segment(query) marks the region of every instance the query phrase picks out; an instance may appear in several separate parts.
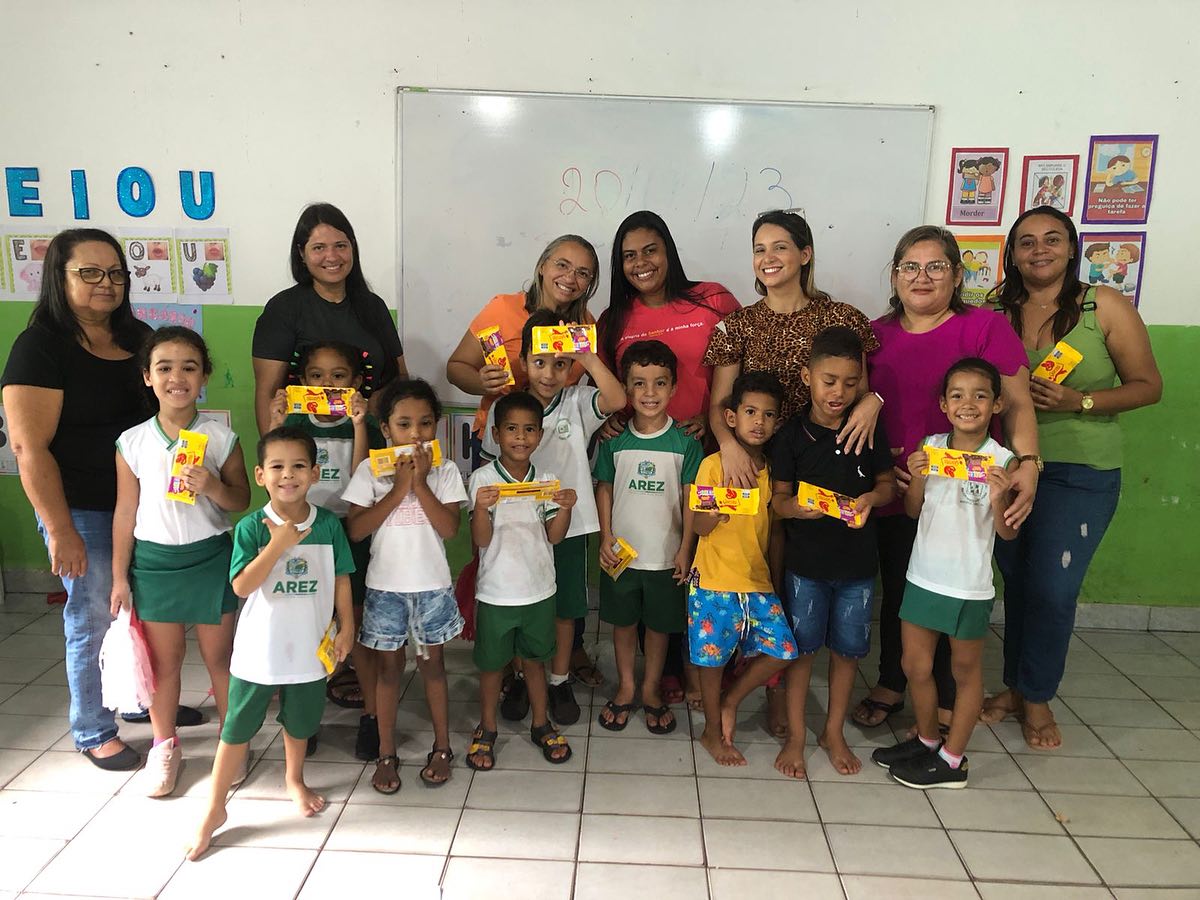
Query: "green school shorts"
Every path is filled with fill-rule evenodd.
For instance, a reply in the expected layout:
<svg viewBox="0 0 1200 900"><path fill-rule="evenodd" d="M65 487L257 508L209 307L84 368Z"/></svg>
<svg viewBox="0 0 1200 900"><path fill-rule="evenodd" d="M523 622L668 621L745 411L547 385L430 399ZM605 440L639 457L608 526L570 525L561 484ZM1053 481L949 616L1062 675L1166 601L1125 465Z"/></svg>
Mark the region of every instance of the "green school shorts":
<svg viewBox="0 0 1200 900"><path fill-rule="evenodd" d="M685 586L675 582L672 570L649 571L628 568L614 581L606 572L601 572L599 586L599 615L601 620L618 627L635 625L641 620L648 629L661 633L683 633L686 628Z"/></svg>
<svg viewBox="0 0 1200 900"><path fill-rule="evenodd" d="M574 619L587 616L587 577L588 535L584 534L565 539L553 547L556 575L555 614L558 619Z"/></svg>
<svg viewBox="0 0 1200 900"><path fill-rule="evenodd" d="M261 728L271 699L278 692L280 700L280 708L277 719L290 737L305 740L318 732L325 705L326 679L319 679L312 682L278 685L262 685L231 676L229 688L227 715L221 731L220 740L228 744L247 744Z"/></svg>
<svg viewBox="0 0 1200 900"><path fill-rule="evenodd" d="M479 601L476 613L476 634L473 656L477 668L483 672L498 672L514 657L545 663L553 657L556 643L555 626L555 602L553 596L532 604L519 606L501 606Z"/></svg>
<svg viewBox="0 0 1200 900"><path fill-rule="evenodd" d="M982 640L987 634L994 598L986 600L956 598L943 595L907 582L899 614L900 619L959 640Z"/></svg>
<svg viewBox="0 0 1200 900"><path fill-rule="evenodd" d="M181 545L167 545L135 539L130 568L130 583L135 611L141 620L151 622L218 625L224 614L237 611L238 599L231 586L229 576L232 542L230 534L226 532L200 541Z"/></svg>

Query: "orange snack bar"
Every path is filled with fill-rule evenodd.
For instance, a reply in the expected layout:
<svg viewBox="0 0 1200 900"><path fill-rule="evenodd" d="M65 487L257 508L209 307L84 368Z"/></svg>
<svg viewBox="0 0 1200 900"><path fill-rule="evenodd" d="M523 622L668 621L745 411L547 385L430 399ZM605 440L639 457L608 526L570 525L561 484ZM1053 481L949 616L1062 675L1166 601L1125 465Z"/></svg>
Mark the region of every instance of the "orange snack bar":
<svg viewBox="0 0 1200 900"><path fill-rule="evenodd" d="M526 482L509 482L496 485L501 499L517 499L530 498L542 501L551 500L554 494L560 490L560 483L558 479L553 480Z"/></svg>
<svg viewBox="0 0 1200 900"><path fill-rule="evenodd" d="M1041 362L1033 374L1046 379L1055 383L1062 383L1067 376L1083 359L1083 355L1064 341L1059 341L1046 357Z"/></svg>
<svg viewBox="0 0 1200 900"><path fill-rule="evenodd" d="M166 495L167 499L192 505L196 502L196 493L183 486L182 477L182 469L186 466L199 466L203 464L208 438L206 434L181 429L174 453L169 481Z"/></svg>
<svg viewBox="0 0 1200 900"><path fill-rule="evenodd" d="M946 448L927 446L922 448L929 456L929 475L959 479L979 483L986 483L988 469L995 464L995 457L990 454L973 453Z"/></svg>
<svg viewBox="0 0 1200 900"><path fill-rule="evenodd" d="M592 324L567 324L555 326L541 326L533 328L530 352L534 354L555 353L596 353L596 326Z"/></svg>
<svg viewBox="0 0 1200 900"><path fill-rule="evenodd" d="M506 348L498 325L481 330L475 334L480 341L484 354L486 364L501 366L508 375L507 385L516 385Z"/></svg>
<svg viewBox="0 0 1200 900"><path fill-rule="evenodd" d="M798 486L797 500L803 506L817 510L830 517L856 525L862 525L862 516L854 508L855 498L805 482L800 482Z"/></svg>
<svg viewBox="0 0 1200 900"><path fill-rule="evenodd" d="M712 486L692 484L689 493L689 508L695 511L710 512L731 515L756 515L760 507L759 488L744 489L722 486Z"/></svg>
<svg viewBox="0 0 1200 900"><path fill-rule="evenodd" d="M402 456L411 456L415 445L411 444L378 449L369 450L369 461L372 474L379 477L395 474L395 460ZM436 467L441 465L443 460L439 440L424 442L424 446L432 453L432 465Z"/></svg>
<svg viewBox="0 0 1200 900"><path fill-rule="evenodd" d="M349 403L355 392L354 388L329 388L313 386L293 386L286 387L287 399L287 410L288 414L349 415Z"/></svg>
<svg viewBox="0 0 1200 900"><path fill-rule="evenodd" d="M615 581L628 566L638 557L638 553L623 538L615 537L611 546L612 551L617 557L617 564L611 567L601 563L601 568Z"/></svg>

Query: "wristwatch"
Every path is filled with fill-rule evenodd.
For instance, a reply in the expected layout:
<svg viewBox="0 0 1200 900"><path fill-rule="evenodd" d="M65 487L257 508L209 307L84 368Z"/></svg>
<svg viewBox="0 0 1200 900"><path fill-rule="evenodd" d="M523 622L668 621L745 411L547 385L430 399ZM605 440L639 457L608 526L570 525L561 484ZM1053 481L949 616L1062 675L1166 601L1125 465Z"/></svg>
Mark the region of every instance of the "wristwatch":
<svg viewBox="0 0 1200 900"><path fill-rule="evenodd" d="M1041 473L1044 469L1044 465L1042 457L1039 455L1033 454L1019 455L1017 458L1020 462L1033 461L1039 473Z"/></svg>
<svg viewBox="0 0 1200 900"><path fill-rule="evenodd" d="M1083 392L1080 403L1080 413L1092 411L1094 405L1094 398L1090 392Z"/></svg>

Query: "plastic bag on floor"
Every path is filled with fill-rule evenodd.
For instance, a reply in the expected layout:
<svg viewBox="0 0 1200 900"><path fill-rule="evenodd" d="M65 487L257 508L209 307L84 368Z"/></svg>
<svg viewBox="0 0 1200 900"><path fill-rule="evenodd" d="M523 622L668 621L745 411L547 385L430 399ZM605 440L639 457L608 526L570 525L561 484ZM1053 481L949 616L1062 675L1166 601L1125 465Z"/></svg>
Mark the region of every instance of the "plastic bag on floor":
<svg viewBox="0 0 1200 900"><path fill-rule="evenodd" d="M105 707L123 713L139 713L151 705L155 684L149 649L139 622L131 610L122 609L111 625L102 642L99 658L101 672L102 702Z"/></svg>

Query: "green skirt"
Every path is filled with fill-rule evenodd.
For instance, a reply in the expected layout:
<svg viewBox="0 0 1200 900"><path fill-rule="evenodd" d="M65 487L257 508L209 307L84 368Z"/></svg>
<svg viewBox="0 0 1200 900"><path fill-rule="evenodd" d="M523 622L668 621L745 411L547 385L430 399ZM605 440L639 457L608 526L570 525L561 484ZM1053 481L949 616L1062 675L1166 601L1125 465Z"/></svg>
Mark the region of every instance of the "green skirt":
<svg viewBox="0 0 1200 900"><path fill-rule="evenodd" d="M231 535L227 532L201 541L182 545L165 545L143 540L135 540L130 571L131 592L136 613L143 621L218 625L224 613L237 611L238 599L231 586L229 576L232 551Z"/></svg>

